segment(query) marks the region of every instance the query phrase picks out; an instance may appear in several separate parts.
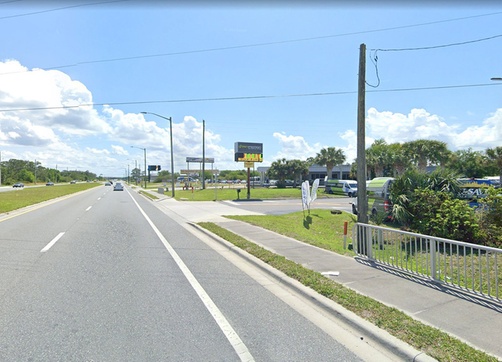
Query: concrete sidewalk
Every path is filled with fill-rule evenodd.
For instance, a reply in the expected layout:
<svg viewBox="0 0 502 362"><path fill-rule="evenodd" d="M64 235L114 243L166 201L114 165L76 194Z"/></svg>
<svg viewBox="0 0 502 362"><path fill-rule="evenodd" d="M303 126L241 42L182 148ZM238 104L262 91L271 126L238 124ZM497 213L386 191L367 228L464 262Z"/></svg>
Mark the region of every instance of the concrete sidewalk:
<svg viewBox="0 0 502 362"><path fill-rule="evenodd" d="M414 318L448 333L473 346L502 360L502 304L474 298L425 279L421 279L371 263L368 259L346 257L246 223L225 218L221 215L254 214L232 206L232 202L178 202L167 197L161 197L156 203L158 207L174 212L188 222L197 222L206 221L213 222L277 254L282 255L308 268L322 273L334 280L358 292L402 311Z"/></svg>

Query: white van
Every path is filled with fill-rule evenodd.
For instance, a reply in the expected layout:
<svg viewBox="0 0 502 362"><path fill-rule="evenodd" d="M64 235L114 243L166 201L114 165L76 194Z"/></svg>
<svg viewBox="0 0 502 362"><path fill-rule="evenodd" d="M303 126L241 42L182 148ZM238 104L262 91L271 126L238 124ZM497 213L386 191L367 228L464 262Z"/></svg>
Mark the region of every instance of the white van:
<svg viewBox="0 0 502 362"><path fill-rule="evenodd" d="M352 181L348 180L343 182L342 191L350 197L355 197L357 194L357 183L356 181Z"/></svg>
<svg viewBox="0 0 502 362"><path fill-rule="evenodd" d="M329 179L325 181L325 192L330 194L343 192L350 197L355 197L357 194L357 182L353 180L345 180Z"/></svg>

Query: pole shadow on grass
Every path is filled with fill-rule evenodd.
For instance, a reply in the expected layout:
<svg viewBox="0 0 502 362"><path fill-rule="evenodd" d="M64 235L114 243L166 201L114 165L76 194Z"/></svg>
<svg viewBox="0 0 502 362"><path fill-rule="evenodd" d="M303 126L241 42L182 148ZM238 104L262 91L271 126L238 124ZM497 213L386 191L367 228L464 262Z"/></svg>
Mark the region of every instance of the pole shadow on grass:
<svg viewBox="0 0 502 362"><path fill-rule="evenodd" d="M309 215L307 215L303 220L303 224L304 228L309 229L310 229L310 225L312 224L312 217Z"/></svg>

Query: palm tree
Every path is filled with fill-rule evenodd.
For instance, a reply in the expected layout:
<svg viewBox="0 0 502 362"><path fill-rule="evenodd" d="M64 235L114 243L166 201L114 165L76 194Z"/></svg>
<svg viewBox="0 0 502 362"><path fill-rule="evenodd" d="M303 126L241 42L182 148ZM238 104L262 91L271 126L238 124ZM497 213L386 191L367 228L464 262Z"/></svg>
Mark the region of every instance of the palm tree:
<svg viewBox="0 0 502 362"><path fill-rule="evenodd" d="M384 170L388 167L389 159L389 147L384 139L377 139L366 151L366 161L368 169L372 169L375 173L375 177L380 177L384 176Z"/></svg>
<svg viewBox="0 0 502 362"><path fill-rule="evenodd" d="M411 160L417 166L419 170L424 171L429 163L442 165L448 159L450 152L447 147L445 142L422 139L408 142L403 145L405 152Z"/></svg>
<svg viewBox="0 0 502 362"><path fill-rule="evenodd" d="M278 185L282 185L283 186L285 185L285 181L289 174L289 171L287 161L285 158L283 158L272 162L271 166L267 172L268 177L270 178L277 179L278 181Z"/></svg>
<svg viewBox="0 0 502 362"><path fill-rule="evenodd" d="M297 180L299 180L308 177L309 169L308 163L306 161L302 161L297 159L293 160L290 160L286 161L287 167L288 165L289 172L293 177L294 183L295 188L296 186Z"/></svg>
<svg viewBox="0 0 502 362"><path fill-rule="evenodd" d="M496 147L492 149L490 148L486 150L486 154L490 160L494 162L498 168L499 170L499 181L502 186L502 147Z"/></svg>
<svg viewBox="0 0 502 362"><path fill-rule="evenodd" d="M338 149L335 147L322 148L319 153L317 153L314 159L316 164L322 166L326 166L327 174L328 178L331 178L332 174L332 170L335 165L341 165L347 159L342 149Z"/></svg>

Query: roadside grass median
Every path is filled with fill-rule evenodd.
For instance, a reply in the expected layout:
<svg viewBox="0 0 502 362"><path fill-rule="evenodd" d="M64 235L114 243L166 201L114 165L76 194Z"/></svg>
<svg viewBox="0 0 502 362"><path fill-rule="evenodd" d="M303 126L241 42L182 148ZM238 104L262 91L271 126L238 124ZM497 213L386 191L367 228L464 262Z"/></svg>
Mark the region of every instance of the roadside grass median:
<svg viewBox="0 0 502 362"><path fill-rule="evenodd" d="M76 184L70 184L51 186L44 186L20 189L0 193L0 213L4 213L42 202L59 197L82 191L102 185L101 183L78 183Z"/></svg>
<svg viewBox="0 0 502 362"><path fill-rule="evenodd" d="M498 361L496 358L476 349L440 330L422 323L396 309L359 293L333 280L262 247L213 223L207 222L197 224L217 235L280 271L340 305L419 350L440 361ZM343 254L351 253L343 249L343 243L340 238L342 231L333 231L343 229L343 222L352 220L350 215L331 215L329 210L313 210L310 214L312 221L307 229L303 224L306 218L302 212L277 216L273 215L247 216L226 216L232 219L245 221L312 244L337 252L341 250ZM324 234L329 234L328 239Z"/></svg>
<svg viewBox="0 0 502 362"><path fill-rule="evenodd" d="M158 197L149 192L145 192L147 191L140 190L139 193L152 200L154 200L158 199Z"/></svg>

